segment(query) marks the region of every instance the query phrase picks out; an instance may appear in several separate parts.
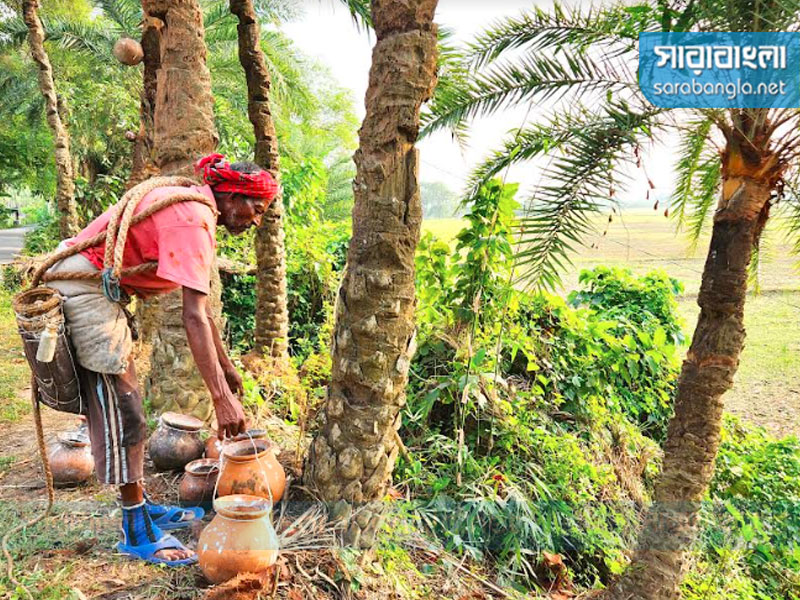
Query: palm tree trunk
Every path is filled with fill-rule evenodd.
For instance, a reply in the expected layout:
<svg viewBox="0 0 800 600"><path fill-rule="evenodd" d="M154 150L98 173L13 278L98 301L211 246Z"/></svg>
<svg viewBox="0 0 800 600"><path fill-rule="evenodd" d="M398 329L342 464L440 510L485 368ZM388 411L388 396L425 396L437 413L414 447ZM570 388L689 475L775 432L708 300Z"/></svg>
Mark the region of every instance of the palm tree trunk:
<svg viewBox="0 0 800 600"><path fill-rule="evenodd" d="M335 516L347 517L354 504L380 500L387 490L398 451L397 435L407 382L409 365L415 349L415 279L414 258L422 217L418 177L418 154L414 145L418 134L420 106L431 94L436 83L437 37L433 18L438 0L373 0L371 6L377 41L373 51L364 123L360 132L360 146L355 155L357 174L354 184L353 235L349 246L347 268L338 294L333 349L333 370L324 412L326 421L313 443L306 465L306 483L327 501L339 501ZM346 540L353 545L370 546L380 521L378 502L365 508L350 522Z"/></svg>
<svg viewBox="0 0 800 600"><path fill-rule="evenodd" d="M157 173L154 161L154 124L157 87L157 73L160 68L161 52L161 30L164 23L158 19L145 14L143 18L141 44L144 52L143 85L140 102L140 127L134 143L134 147L131 174L126 187L131 188Z"/></svg>
<svg viewBox="0 0 800 600"><path fill-rule="evenodd" d="M743 321L750 259L768 216L770 195L779 174L770 156L747 165L737 142L730 142L723 156L723 189L720 204L714 216L713 232L698 299L701 311L690 348L684 361L678 385L674 416L671 420L665 445L663 467L653 503L646 517L633 561L626 574L610 592L612 599L674 600L679 597L679 588L684 572L685 554L695 539L700 504L709 485L719 444L723 409L722 395L732 387L746 336Z"/></svg>
<svg viewBox="0 0 800 600"><path fill-rule="evenodd" d="M55 145L55 156L57 180L57 206L60 216L60 235L65 238L75 235L79 230L74 195L73 166L70 151L70 138L59 111L59 102L55 87L52 67L44 46L45 33L38 15L38 0L24 0L22 3L23 19L28 29L28 38L32 57L38 68L38 81L41 93L45 100L46 120L53 134Z"/></svg>
<svg viewBox="0 0 800 600"><path fill-rule="evenodd" d="M286 262L284 240L283 217L284 210L281 192L269 206L256 233L257 289L255 348L257 352L274 358L280 367L288 366L288 335L289 319L287 303ZM230 10L239 20L238 28L239 58L246 75L248 94L248 114L254 129L256 142L255 162L268 171L279 182L279 159L277 135L270 108L270 95L271 81L260 45L259 28L252 0L230 0Z"/></svg>
<svg viewBox="0 0 800 600"><path fill-rule="evenodd" d="M207 66L202 13L196 0L143 0L144 15L162 21L160 67L157 71L157 86L154 114L153 140L156 166L163 175L193 175L193 161L215 149L218 139L213 119L213 101L210 76ZM146 395L157 410L176 410L206 419L211 417L212 405L204 384L191 355L183 326L181 290L153 300L157 316L150 360L150 373L146 386ZM210 302L217 321L221 318L220 284L217 269L213 266Z"/></svg>

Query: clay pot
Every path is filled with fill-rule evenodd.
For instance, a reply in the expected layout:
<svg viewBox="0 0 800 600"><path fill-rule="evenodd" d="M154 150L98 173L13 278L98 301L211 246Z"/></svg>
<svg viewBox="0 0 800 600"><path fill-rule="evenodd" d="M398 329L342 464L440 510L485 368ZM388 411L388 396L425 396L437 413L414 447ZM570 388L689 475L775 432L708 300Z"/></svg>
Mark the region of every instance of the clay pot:
<svg viewBox="0 0 800 600"><path fill-rule="evenodd" d="M74 432L58 436L57 441L50 447L48 455L55 486L75 485L87 481L93 473L94 466L89 439L86 434Z"/></svg>
<svg viewBox="0 0 800 600"><path fill-rule="evenodd" d="M223 496L214 501L215 517L200 535L197 546L198 563L206 578L213 583L222 583L244 572L253 573L263 572L276 562L278 554L278 539L270 520L271 503L263 498L245 495Z"/></svg>
<svg viewBox="0 0 800 600"><path fill-rule="evenodd" d="M204 449L204 445L200 437L200 431L204 424L201 420L191 416L168 412L162 415L158 426L149 439L149 454L157 470L161 471L178 470L183 470L188 463L202 457Z"/></svg>
<svg viewBox="0 0 800 600"><path fill-rule="evenodd" d="M219 471L218 461L213 459L201 459L190 462L185 468L185 473L179 486L179 497L183 506L198 506L209 507L214 497L214 491Z"/></svg>
<svg viewBox="0 0 800 600"><path fill-rule="evenodd" d="M214 435L206 440L205 445L205 457L217 459L221 456L223 446L228 443L250 439L267 439L267 432L262 429L253 429L238 435L231 440L220 440Z"/></svg>
<svg viewBox="0 0 800 600"><path fill-rule="evenodd" d="M248 440L226 444L222 451L219 480L217 493L219 497L238 494L258 496L277 502L282 498L286 483L285 472L275 456L275 447L268 439Z"/></svg>
<svg viewBox="0 0 800 600"><path fill-rule="evenodd" d="M115 57L123 64L129 66L133 66L138 64L143 60L144 54L141 44L136 40L129 38L120 38L115 44L112 51Z"/></svg>

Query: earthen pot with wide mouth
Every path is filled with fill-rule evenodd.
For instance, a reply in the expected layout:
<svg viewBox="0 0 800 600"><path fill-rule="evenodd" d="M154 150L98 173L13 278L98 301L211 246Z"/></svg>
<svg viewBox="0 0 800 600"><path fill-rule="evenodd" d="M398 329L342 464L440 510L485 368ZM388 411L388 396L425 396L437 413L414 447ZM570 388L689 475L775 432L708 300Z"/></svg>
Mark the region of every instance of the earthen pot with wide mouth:
<svg viewBox="0 0 800 600"><path fill-rule="evenodd" d="M185 473L179 486L179 498L182 505L187 506L201 506L205 508L210 508L214 495L214 491L219 472L219 465L216 459L199 459L189 463L185 468Z"/></svg>
<svg viewBox="0 0 800 600"><path fill-rule="evenodd" d="M49 448L49 458L54 484L58 486L64 486L75 485L87 481L93 473L94 465L89 438L86 434L74 432L59 435L55 443Z"/></svg>
<svg viewBox="0 0 800 600"><path fill-rule="evenodd" d="M240 494L259 496L277 503L282 497L285 489L286 479L284 470L278 461L275 454L276 447L267 439L247 439L242 441L231 443L224 446L220 460L220 472L217 493L218 497Z"/></svg>
<svg viewBox="0 0 800 600"><path fill-rule="evenodd" d="M221 583L230 579L241 573L259 573L274 565L278 557L279 541L270 520L271 503L262 497L246 495L232 495L217 498L214 502L215 517L200 535L197 546L198 563L205 577L212 583Z"/></svg>
<svg viewBox="0 0 800 600"><path fill-rule="evenodd" d="M187 415L171 412L162 414L158 426L149 439L149 455L158 471L183 470L188 463L202 457L204 450L204 444L199 435L204 424L200 419Z"/></svg>
<svg viewBox="0 0 800 600"><path fill-rule="evenodd" d="M208 458L218 459L221 455L223 447L227 444L234 442L250 439L267 439L267 434L266 430L260 429L253 429L238 435L231 439L221 440L215 435L207 439L205 443L205 457Z"/></svg>

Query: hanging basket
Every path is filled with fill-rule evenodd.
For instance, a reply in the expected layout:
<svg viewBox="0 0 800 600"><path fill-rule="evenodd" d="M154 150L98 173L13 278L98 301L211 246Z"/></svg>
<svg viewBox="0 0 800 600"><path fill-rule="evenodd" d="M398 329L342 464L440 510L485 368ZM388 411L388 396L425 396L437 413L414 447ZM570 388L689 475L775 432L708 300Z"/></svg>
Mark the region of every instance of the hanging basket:
<svg viewBox="0 0 800 600"><path fill-rule="evenodd" d="M61 298L54 289L39 287L18 294L13 300L12 305L28 362L32 372L38 384L39 400L49 407L59 411L77 414L85 414L85 406L82 400L78 372L75 362L73 350L66 331Z"/></svg>
<svg viewBox="0 0 800 600"><path fill-rule="evenodd" d="M12 301L12 307L17 317L17 323L20 328L35 330L49 319L63 319L60 297L54 289L39 287L17 294Z"/></svg>

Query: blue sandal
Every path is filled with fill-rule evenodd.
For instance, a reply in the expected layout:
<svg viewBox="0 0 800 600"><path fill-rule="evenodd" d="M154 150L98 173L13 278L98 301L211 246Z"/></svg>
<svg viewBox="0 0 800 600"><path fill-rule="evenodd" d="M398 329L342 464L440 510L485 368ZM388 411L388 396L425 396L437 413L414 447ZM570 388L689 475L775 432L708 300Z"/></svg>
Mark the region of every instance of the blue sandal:
<svg viewBox="0 0 800 600"><path fill-rule="evenodd" d="M162 564L172 567L194 564L197 560L196 555L183 559L171 561L156 556L157 552L163 550L186 550L186 548L178 539L171 535L167 534L156 542L134 546L128 545L121 542L117 543L116 548L119 552L153 564Z"/></svg>
<svg viewBox="0 0 800 600"><path fill-rule="evenodd" d="M172 560L157 557L156 553L162 550L188 550L177 538L169 534L165 534L162 530L153 520L144 501L134 506L122 506L122 526L123 540L116 545L116 550L129 556L154 564L161 564L172 567L193 564L198 560L196 554L184 559Z"/></svg>
<svg viewBox="0 0 800 600"><path fill-rule="evenodd" d="M174 530L189 527L193 523L203 518L205 511L200 507L188 507L184 508L175 506L165 506L154 504L147 502L146 507L154 524L164 531ZM193 515L191 519L184 518L189 514Z"/></svg>

